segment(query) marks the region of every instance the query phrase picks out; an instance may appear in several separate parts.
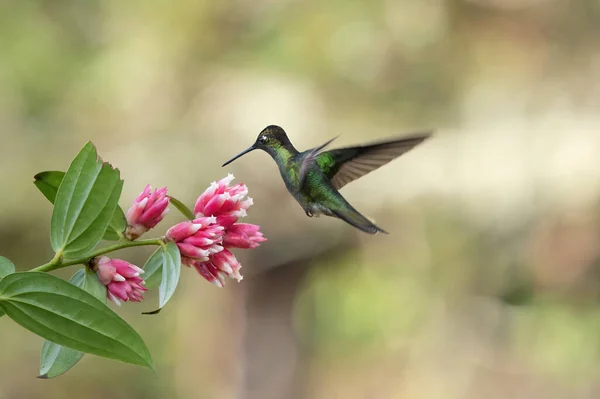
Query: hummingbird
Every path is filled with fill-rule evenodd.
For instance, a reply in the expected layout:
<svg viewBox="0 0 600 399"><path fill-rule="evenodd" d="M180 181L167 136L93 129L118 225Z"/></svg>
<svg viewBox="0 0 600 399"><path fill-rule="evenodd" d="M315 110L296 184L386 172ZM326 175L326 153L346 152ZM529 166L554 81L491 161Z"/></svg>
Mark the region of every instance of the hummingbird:
<svg viewBox="0 0 600 399"><path fill-rule="evenodd" d="M323 151L336 137L315 148L300 152L292 144L283 128L271 124L262 130L253 145L224 163L223 167L251 151L258 149L265 151L275 160L287 189L301 206L308 217L323 215L338 218L368 234L388 233L356 210L338 191L347 184L386 164L415 147L431 136L432 132L425 132L390 140L349 147Z"/></svg>

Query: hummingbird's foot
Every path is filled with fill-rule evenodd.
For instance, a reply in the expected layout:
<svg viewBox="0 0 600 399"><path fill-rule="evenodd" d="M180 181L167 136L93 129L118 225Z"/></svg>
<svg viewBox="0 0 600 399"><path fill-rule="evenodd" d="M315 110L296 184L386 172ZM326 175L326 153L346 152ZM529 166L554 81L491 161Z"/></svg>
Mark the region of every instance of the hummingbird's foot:
<svg viewBox="0 0 600 399"><path fill-rule="evenodd" d="M307 210L306 212L305 210L306 215L311 218L313 217L313 213L312 212Z"/></svg>

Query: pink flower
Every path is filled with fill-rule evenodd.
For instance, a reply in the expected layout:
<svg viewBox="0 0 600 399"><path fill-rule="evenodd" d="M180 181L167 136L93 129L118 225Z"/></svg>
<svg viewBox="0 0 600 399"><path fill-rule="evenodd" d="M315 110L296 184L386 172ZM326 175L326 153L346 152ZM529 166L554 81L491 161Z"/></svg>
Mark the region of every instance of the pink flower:
<svg viewBox="0 0 600 399"><path fill-rule="evenodd" d="M208 261L190 260L186 261L186 265L194 267L205 279L219 287L224 287L226 276L241 282L243 277L240 273L241 265L233 254L228 249L224 249L216 254L211 255Z"/></svg>
<svg viewBox="0 0 600 399"><path fill-rule="evenodd" d="M227 248L255 248L267 239L259 232L260 226L242 223L237 223L238 219L246 216L248 208L253 204L252 198L247 198L248 190L244 184L229 185L235 177L230 174L217 182L211 183L210 187L197 199L194 209L196 219L175 225L167 231L166 239L176 243L180 251L182 263L189 267L193 267L208 281L220 287L224 286L227 277L241 281L243 277L240 273L241 265L234 255Z"/></svg>
<svg viewBox="0 0 600 399"><path fill-rule="evenodd" d="M94 268L98 276L100 282L107 287L107 297L116 304L120 305L119 299L126 302L129 300L136 302L143 300L143 292L148 290L143 286L146 282L139 276L145 272L140 268L125 261L117 259L112 259L104 256L96 260Z"/></svg>
<svg viewBox="0 0 600 399"><path fill-rule="evenodd" d="M210 255L217 253L223 250L222 244L222 238L224 227L216 223L216 217L202 217L192 220L179 223L168 230L166 234L166 239L176 243L183 257L204 261L208 260Z"/></svg>
<svg viewBox="0 0 600 399"><path fill-rule="evenodd" d="M147 185L144 190L135 200L127 212L126 216L127 222L126 237L131 240L137 239L147 231L156 226L162 220L169 210L168 207L170 198L166 195L167 191L166 187L158 189L151 193L151 186Z"/></svg>
<svg viewBox="0 0 600 399"><path fill-rule="evenodd" d="M226 275L223 272L218 270L211 262L203 262L195 260L191 260L190 262L184 263L188 266L191 266L195 268L200 275L206 279L206 280L220 288L224 287Z"/></svg>
<svg viewBox="0 0 600 399"><path fill-rule="evenodd" d="M255 248L259 246L259 243L267 240L259 230L260 226L251 224L241 223L236 223L227 228L223 241L223 246L227 248L231 247L248 249L246 248Z"/></svg>
<svg viewBox="0 0 600 399"><path fill-rule="evenodd" d="M218 270L222 272L227 276L240 282L243 278L239 271L242 267L235 256L227 249L225 249L211 257L210 261Z"/></svg>
<svg viewBox="0 0 600 399"><path fill-rule="evenodd" d="M234 178L233 174L229 174L228 176L216 182L211 183L210 187L201 195L196 202L194 209L194 214L196 217L213 216L217 217L217 223L227 228L238 220L238 219L247 215L247 210L253 203L252 198L245 198L248 193L247 187L243 184L229 185Z"/></svg>

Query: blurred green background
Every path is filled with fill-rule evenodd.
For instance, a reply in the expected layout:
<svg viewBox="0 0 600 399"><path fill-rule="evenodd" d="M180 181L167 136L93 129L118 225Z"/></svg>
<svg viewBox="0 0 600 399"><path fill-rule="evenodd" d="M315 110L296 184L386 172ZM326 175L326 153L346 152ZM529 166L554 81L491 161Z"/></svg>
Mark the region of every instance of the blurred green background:
<svg viewBox="0 0 600 399"><path fill-rule="evenodd" d="M339 398L600 398L600 114L600 1L594 0L391 0L80 1L3 0L0 4L0 187L0 252L24 271L52 258L48 237L51 206L32 184L35 172L64 169L87 140L92 140L103 158L119 168L125 183L121 204L125 209L148 182L191 204L210 182L231 173L248 185L255 202L246 221L260 225L269 241L255 251L238 251L245 280L218 289L187 268L175 297L159 316L141 316L157 304L154 292L141 304L125 304L118 311L143 335L154 357L157 373L88 355L68 374L53 380L36 380L42 339L1 317L0 398ZM436 128L436 137L398 160L342 189L348 200L392 234L369 237L332 218L309 219L286 192L275 165L265 153L252 153L223 170L220 164L252 143L261 129L270 124L282 125L299 149L311 148L340 133L336 147ZM144 248L123 255L142 265L152 249ZM181 217L173 210L154 233L161 234ZM67 279L76 269L58 273Z"/></svg>

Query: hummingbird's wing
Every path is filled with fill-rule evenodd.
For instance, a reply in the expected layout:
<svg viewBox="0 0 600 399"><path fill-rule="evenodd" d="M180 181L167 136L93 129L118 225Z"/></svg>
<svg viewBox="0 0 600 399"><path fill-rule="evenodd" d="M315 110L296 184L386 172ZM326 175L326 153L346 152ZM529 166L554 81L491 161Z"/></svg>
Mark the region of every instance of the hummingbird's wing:
<svg viewBox="0 0 600 399"><path fill-rule="evenodd" d="M309 166L312 165L318 156L321 150L331 143L340 136L336 136L323 144L319 146L309 150L305 151L302 155L302 159L299 170L299 180L300 182L299 187L302 187L308 171Z"/></svg>
<svg viewBox="0 0 600 399"><path fill-rule="evenodd" d="M388 163L394 159L407 152L431 136L432 132L424 132L400 139L369 144L367 145L344 148L321 152L312 156L325 175L330 179L334 188L339 189L351 182ZM304 162L308 162L305 158Z"/></svg>

